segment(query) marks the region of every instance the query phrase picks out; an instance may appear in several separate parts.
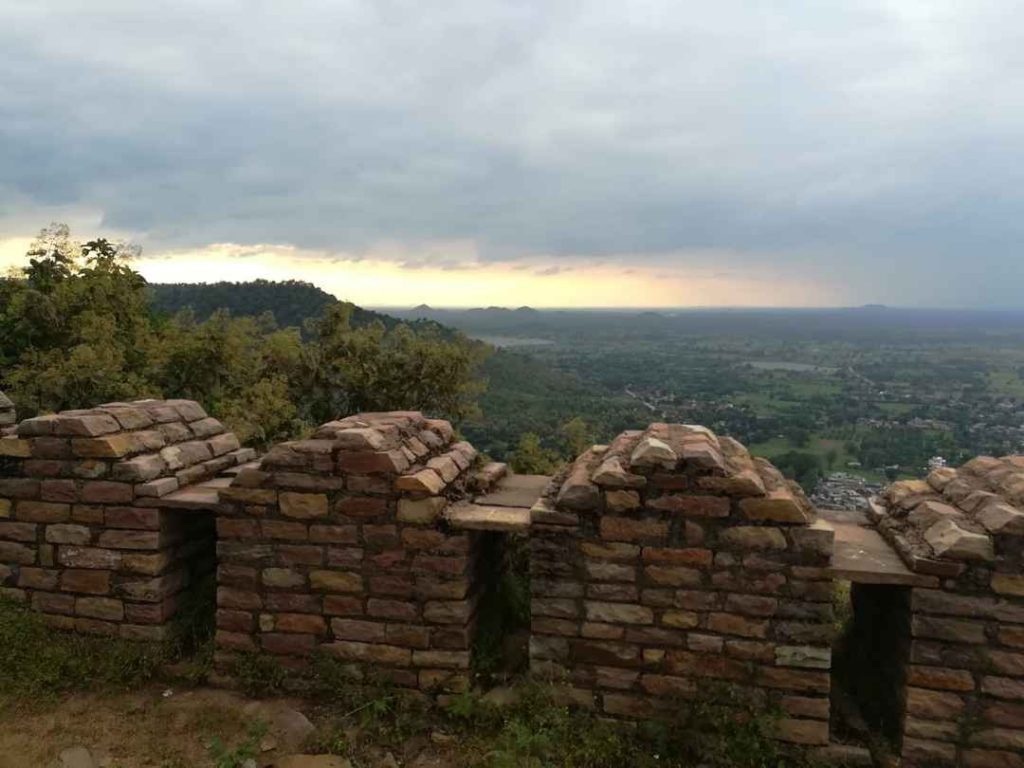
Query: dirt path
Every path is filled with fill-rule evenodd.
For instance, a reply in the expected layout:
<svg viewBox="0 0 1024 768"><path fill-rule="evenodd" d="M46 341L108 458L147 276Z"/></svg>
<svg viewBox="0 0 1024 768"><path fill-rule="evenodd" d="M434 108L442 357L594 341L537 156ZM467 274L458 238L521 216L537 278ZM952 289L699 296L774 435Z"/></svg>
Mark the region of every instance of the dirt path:
<svg viewBox="0 0 1024 768"><path fill-rule="evenodd" d="M207 747L215 736L231 746L245 739L252 724L258 721L269 722L276 708L286 707L289 702L265 701L254 702L227 691L208 689L184 690L165 697L163 688L147 688L126 694L76 695L51 703L42 703L34 707L0 711L0 768L49 768L63 749L81 745L90 749L100 766L107 768L199 768L212 765Z"/></svg>

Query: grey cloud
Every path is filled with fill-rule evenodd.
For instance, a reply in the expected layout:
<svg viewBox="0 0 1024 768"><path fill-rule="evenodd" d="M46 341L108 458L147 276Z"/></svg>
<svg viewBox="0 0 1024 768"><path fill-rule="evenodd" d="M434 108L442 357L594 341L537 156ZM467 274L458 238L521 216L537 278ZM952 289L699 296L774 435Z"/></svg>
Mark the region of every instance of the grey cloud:
<svg viewBox="0 0 1024 768"><path fill-rule="evenodd" d="M484 261L544 256L558 265L600 259L637 265L697 265L742 275L745 268L843 282L853 297L903 303L1021 304L1022 192L1024 41L1010 0L944 3L927 0L818 2L795 0L760 6L738 0L693 4L662 0L633 4L580 0L459 0L439 6L393 0L240 4L214 0L153 6L113 0L14 0L0 11L0 211L25 210L23 235L48 222L32 212L74 204L102 211L105 226L136 233L151 250L220 242L293 244L299 248L358 254L383 241L399 242L409 254L438 242L474 240ZM403 256L406 268L457 263Z"/></svg>

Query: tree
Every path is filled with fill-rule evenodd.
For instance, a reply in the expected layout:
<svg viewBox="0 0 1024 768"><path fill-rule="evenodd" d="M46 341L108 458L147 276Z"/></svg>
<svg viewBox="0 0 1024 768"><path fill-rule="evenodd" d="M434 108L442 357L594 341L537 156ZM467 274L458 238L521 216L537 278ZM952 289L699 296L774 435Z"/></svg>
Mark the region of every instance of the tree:
<svg viewBox="0 0 1024 768"><path fill-rule="evenodd" d="M327 307L321 317L308 326L313 337L305 360L312 389L310 401L305 406L315 421L323 422L351 412L399 409L418 409L459 421L476 411L476 398L484 386L476 374L486 353L487 347L460 336L448 341L431 329L417 331L403 324L388 331L381 322L354 329L351 324L352 304L335 304Z"/></svg>
<svg viewBox="0 0 1024 768"><path fill-rule="evenodd" d="M560 432L565 444L570 459L574 459L595 444L597 439L590 425L581 418L577 416L564 423L560 428Z"/></svg>
<svg viewBox="0 0 1024 768"><path fill-rule="evenodd" d="M557 452L543 447L539 437L534 433L527 432L521 436L517 447L510 457L510 464L514 472L522 474L553 474L558 471L561 462Z"/></svg>

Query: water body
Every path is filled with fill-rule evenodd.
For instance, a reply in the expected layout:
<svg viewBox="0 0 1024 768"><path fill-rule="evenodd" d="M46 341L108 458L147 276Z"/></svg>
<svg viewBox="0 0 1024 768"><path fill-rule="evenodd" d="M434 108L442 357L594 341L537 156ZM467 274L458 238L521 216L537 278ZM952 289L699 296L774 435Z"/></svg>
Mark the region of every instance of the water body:
<svg viewBox="0 0 1024 768"><path fill-rule="evenodd" d="M818 373L825 374L834 374L837 370L836 368L826 367L810 364L780 361L752 361L748 364L759 370L776 370L792 372Z"/></svg>
<svg viewBox="0 0 1024 768"><path fill-rule="evenodd" d="M550 345L554 343L550 340L537 338L526 338L502 336L484 335L476 335L473 337L499 348L511 348Z"/></svg>

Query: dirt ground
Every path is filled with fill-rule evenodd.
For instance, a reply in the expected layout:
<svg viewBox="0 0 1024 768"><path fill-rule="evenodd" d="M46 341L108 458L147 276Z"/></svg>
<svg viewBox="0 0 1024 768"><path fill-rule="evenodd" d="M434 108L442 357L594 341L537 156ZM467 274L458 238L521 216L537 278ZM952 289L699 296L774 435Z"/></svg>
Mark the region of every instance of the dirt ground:
<svg viewBox="0 0 1024 768"><path fill-rule="evenodd" d="M98 764L106 768L198 768L212 764L207 747L215 737L231 747L244 740L255 722L274 723L280 713L289 711L297 702L285 700L251 701L233 692L211 689L171 690L155 687L123 694L97 696L80 694L55 701L0 712L0 768L50 768L62 750L75 746L90 748ZM279 730L275 726L264 739L264 748L285 746Z"/></svg>

